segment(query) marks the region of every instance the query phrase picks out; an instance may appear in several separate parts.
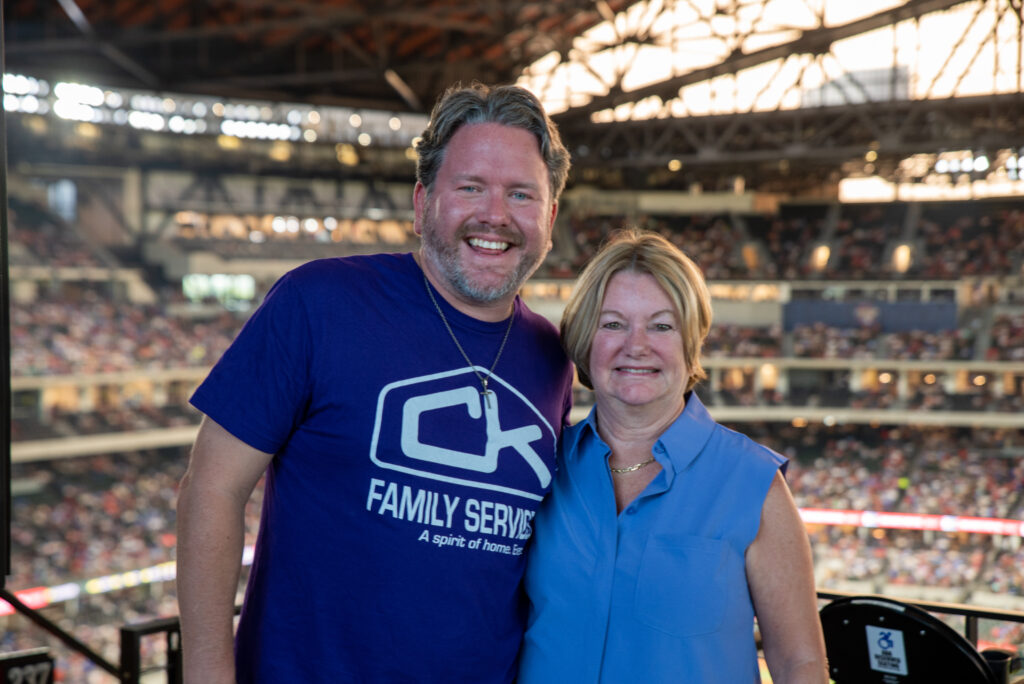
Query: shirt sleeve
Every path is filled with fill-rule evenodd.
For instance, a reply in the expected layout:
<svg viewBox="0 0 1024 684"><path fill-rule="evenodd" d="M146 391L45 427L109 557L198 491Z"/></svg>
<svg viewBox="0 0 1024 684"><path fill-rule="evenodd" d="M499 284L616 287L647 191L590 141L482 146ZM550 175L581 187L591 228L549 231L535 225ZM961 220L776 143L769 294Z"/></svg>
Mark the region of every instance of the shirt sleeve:
<svg viewBox="0 0 1024 684"><path fill-rule="evenodd" d="M276 453L301 421L310 396L311 336L309 316L293 274L287 274L276 283L190 399L194 406L248 445L268 453Z"/></svg>

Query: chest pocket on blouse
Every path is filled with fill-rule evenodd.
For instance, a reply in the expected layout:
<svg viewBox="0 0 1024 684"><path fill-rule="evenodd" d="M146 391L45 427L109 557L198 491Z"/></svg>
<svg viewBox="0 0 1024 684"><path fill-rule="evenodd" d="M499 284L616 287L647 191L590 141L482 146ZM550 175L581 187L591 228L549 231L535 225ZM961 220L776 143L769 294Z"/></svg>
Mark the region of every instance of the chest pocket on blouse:
<svg viewBox="0 0 1024 684"><path fill-rule="evenodd" d="M725 571L729 545L724 541L700 537L686 536L667 539L650 538L644 550L638 574L634 603L635 616L642 623L675 636L684 637L714 632L720 627L728 598L728 582Z"/></svg>

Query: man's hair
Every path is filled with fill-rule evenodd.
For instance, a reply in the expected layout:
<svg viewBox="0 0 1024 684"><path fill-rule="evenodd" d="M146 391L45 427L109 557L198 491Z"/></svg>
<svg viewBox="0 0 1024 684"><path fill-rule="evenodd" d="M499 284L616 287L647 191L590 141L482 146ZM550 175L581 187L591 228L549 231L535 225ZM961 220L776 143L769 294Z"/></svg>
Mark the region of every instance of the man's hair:
<svg viewBox="0 0 1024 684"><path fill-rule="evenodd" d="M608 283L615 274L622 271L651 274L673 302L681 333L684 359L690 374L686 387L687 392L707 376L701 364L701 348L710 328L712 315L710 295L700 268L676 246L658 234L638 229L627 229L613 234L582 271L569 298L560 322L561 340L567 354L576 366L578 377L584 386L593 389L590 373L590 355Z"/></svg>
<svg viewBox="0 0 1024 684"><path fill-rule="evenodd" d="M494 87L475 82L468 86L456 85L449 88L439 99L432 110L429 122L416 147L418 156L416 178L430 192L450 139L464 124L495 123L521 128L533 134L538 142L540 152L548 170L552 201L557 201L565 185L570 165L570 154L561 141L556 125L547 115L537 97L521 87L508 85Z"/></svg>

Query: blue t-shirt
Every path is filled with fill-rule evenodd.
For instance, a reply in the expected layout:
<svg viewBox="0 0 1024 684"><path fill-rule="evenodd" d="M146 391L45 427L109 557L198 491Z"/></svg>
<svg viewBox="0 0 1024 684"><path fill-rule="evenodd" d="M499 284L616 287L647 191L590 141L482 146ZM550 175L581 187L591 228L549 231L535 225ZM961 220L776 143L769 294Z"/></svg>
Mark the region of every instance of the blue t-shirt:
<svg viewBox="0 0 1024 684"><path fill-rule="evenodd" d="M422 272L410 254L361 256L313 261L281 277L191 399L194 405L241 440L274 456L267 475L259 536L235 643L238 682L511 682L526 615L520 593L525 544L532 532L532 518L553 477L556 440L570 408L571 372L552 325L516 299L513 328L488 387L494 392L485 403L479 380L460 354L426 292ZM434 294L464 349L483 375L494 361L508 323L487 323L462 314Z"/></svg>
<svg viewBox="0 0 1024 684"><path fill-rule="evenodd" d="M608 458L610 450L597 433L594 414L563 433L560 468L551 494L538 512L525 583L531 606L521 659L518 684L706 682L737 684L760 681L753 629L754 614L745 573L745 551L757 535L763 503L777 470L786 462L782 456L714 422L694 392L689 394L684 411L656 443L653 455L663 469L634 501L617 515Z"/></svg>

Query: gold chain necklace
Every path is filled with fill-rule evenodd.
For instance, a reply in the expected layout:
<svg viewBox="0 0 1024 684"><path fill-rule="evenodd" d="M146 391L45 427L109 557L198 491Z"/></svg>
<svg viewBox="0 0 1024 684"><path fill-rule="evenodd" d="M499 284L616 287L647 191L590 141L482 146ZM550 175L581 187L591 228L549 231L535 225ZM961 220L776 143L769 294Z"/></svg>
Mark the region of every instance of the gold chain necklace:
<svg viewBox="0 0 1024 684"><path fill-rule="evenodd" d="M609 468L612 473L619 473L617 474L632 472L636 471L654 462L656 458L652 457L645 461L621 468L612 468L609 462Z"/></svg>
<svg viewBox="0 0 1024 684"><path fill-rule="evenodd" d="M471 369L481 382L482 388L480 393L485 399L490 409L490 397L493 393L488 387L488 381L497 365L508 340L514 319L514 308L509 317L509 322L499 349L492 365L485 376L478 371L458 340L452 328L444 314L435 297L424 269L423 274L426 291L450 336L459 351Z"/></svg>

